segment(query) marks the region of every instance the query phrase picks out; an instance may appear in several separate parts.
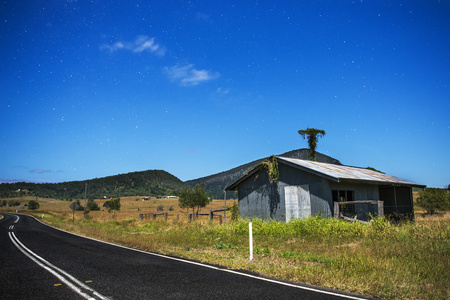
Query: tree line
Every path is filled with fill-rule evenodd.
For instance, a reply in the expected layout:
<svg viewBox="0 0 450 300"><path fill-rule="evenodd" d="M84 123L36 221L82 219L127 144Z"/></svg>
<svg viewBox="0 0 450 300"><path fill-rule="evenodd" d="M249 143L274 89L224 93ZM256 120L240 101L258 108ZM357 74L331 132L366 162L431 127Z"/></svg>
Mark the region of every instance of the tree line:
<svg viewBox="0 0 450 300"><path fill-rule="evenodd" d="M0 197L7 198L26 196L33 196L43 198L50 198L63 200L84 199L85 195L85 186L87 182L89 195L96 198L109 197L119 197L137 195L156 197L166 195L176 195L185 185L181 180L166 171L160 170L146 170L148 171L135 172L100 178L83 181L74 181L58 183L34 183L28 182L6 183L0 184Z"/></svg>

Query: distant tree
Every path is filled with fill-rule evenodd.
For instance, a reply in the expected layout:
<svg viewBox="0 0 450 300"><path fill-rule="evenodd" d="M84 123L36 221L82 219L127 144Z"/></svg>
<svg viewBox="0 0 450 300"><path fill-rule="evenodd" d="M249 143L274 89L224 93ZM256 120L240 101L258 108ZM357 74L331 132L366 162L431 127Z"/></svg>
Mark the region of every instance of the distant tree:
<svg viewBox="0 0 450 300"><path fill-rule="evenodd" d="M434 188L427 188L419 191L419 196L416 201L416 204L427 211L428 214L433 214L437 211L446 211L450 210L450 192L444 189Z"/></svg>
<svg viewBox="0 0 450 300"><path fill-rule="evenodd" d="M28 203L28 209L35 210L35 209L39 209L40 205L38 204L40 203L34 200L30 200Z"/></svg>
<svg viewBox="0 0 450 300"><path fill-rule="evenodd" d="M7 205L7 201L6 200L2 200L0 207L1 206L2 207L6 207Z"/></svg>
<svg viewBox="0 0 450 300"><path fill-rule="evenodd" d="M305 130L299 130L298 132L304 139L307 138L309 147L309 155L311 160L315 161L316 159L315 154L316 156L316 151L318 139L318 137L322 137L326 134L324 130L317 129L313 128L308 128Z"/></svg>
<svg viewBox="0 0 450 300"><path fill-rule="evenodd" d="M19 206L20 204L20 202L13 200L9 200L8 202L8 206L10 207Z"/></svg>
<svg viewBox="0 0 450 300"><path fill-rule="evenodd" d="M84 207L80 204L80 200L78 200L75 202L79 205L77 205L77 209L75 210L80 211L84 211Z"/></svg>
<svg viewBox="0 0 450 300"><path fill-rule="evenodd" d="M193 208L193 214L196 207L197 209L196 213L198 216L198 212L201 207L204 207L209 204L212 200L212 196L210 192L204 190L204 184L196 184L195 188L191 189L187 187L183 188L183 189L179 194L179 208Z"/></svg>
<svg viewBox="0 0 450 300"><path fill-rule="evenodd" d="M102 205L105 207L106 207L109 213L113 212L113 216L115 217L115 213L116 211L120 211L121 204L120 203L120 198L115 198L108 201L107 201Z"/></svg>
<svg viewBox="0 0 450 300"><path fill-rule="evenodd" d="M100 208L96 202L95 202L93 198L89 198L87 201L86 208L90 211L96 211L100 210Z"/></svg>

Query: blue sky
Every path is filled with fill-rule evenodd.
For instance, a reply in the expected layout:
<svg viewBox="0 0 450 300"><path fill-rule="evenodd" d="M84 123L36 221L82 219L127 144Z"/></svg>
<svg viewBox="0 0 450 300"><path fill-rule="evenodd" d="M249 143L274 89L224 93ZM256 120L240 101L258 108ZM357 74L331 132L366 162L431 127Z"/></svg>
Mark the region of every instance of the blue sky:
<svg viewBox="0 0 450 300"><path fill-rule="evenodd" d="M223 171L263 157L307 147L307 143L296 131L310 127L326 130L326 134L318 143L318 151L340 160L343 164L364 167L370 166L392 175L434 187L450 184L450 1L231 1L119 1L7 0L0 3L0 181L56 182L89 179L149 169L163 169L183 180L194 179Z"/></svg>

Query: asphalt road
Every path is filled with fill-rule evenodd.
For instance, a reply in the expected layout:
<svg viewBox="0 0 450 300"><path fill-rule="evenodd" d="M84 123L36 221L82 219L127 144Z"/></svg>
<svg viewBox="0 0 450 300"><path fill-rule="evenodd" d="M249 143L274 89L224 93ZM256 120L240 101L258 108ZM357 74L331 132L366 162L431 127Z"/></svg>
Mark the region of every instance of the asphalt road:
<svg viewBox="0 0 450 300"><path fill-rule="evenodd" d="M2 213L4 217L0 222L0 299L7 299L369 299L325 289L321 290L314 287L264 278L186 260L126 248L82 237L58 230L43 224L30 216Z"/></svg>

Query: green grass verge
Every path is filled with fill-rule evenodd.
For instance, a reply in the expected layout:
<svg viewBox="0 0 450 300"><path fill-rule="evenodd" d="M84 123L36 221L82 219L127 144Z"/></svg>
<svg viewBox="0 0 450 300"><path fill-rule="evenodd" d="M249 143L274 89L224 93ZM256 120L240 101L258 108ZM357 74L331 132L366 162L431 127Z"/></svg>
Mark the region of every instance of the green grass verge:
<svg viewBox="0 0 450 300"><path fill-rule="evenodd" d="M249 262L248 227L249 220L240 220L236 222L219 225L196 222L192 223L183 223L159 221L141 221L137 219L131 219L120 221L96 222L91 220L79 220L72 224L72 220L66 216L46 213L44 220L57 227L80 234L139 249L187 258L236 269L247 270L267 276L325 287L387 299L448 299L450 295L450 220L445 218L428 222L422 220L397 224L392 224L382 217L367 224L349 223L340 220L316 217L284 223L273 221L252 220L254 243L254 260ZM42 211L36 216L41 217Z"/></svg>

